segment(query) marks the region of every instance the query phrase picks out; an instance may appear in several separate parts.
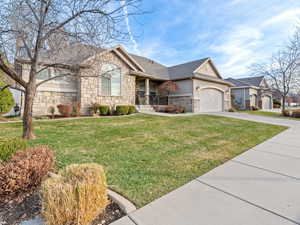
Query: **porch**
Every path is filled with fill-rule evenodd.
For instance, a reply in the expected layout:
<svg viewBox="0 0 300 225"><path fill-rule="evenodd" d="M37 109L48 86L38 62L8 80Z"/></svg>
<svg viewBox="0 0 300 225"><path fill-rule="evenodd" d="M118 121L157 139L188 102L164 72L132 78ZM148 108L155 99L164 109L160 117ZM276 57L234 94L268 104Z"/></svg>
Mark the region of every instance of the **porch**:
<svg viewBox="0 0 300 225"><path fill-rule="evenodd" d="M151 105L149 106L158 105L168 105L168 96L164 95L161 95L159 89L159 85L163 83L165 81L153 80L152 80L148 78L137 78L136 81L136 93L135 104L139 106L144 106Z"/></svg>

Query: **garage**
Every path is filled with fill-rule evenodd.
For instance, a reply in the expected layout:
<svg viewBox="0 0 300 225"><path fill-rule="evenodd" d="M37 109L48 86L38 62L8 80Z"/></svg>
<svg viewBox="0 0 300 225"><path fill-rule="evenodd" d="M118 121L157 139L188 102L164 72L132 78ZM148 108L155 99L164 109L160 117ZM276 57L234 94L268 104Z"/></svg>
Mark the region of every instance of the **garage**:
<svg viewBox="0 0 300 225"><path fill-rule="evenodd" d="M272 109L272 98L269 96L263 96L262 99L262 109Z"/></svg>
<svg viewBox="0 0 300 225"><path fill-rule="evenodd" d="M224 96L223 92L217 89L211 88L206 88L201 90L200 91L200 112L222 112L224 109Z"/></svg>

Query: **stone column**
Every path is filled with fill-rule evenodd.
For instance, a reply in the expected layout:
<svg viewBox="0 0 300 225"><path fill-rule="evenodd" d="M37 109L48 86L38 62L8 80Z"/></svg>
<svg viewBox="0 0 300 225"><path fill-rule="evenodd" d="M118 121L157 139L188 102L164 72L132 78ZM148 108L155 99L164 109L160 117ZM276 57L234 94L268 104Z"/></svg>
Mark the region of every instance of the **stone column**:
<svg viewBox="0 0 300 225"><path fill-rule="evenodd" d="M148 105L150 104L149 98L150 94L150 89L149 80L147 77L145 80L145 104Z"/></svg>

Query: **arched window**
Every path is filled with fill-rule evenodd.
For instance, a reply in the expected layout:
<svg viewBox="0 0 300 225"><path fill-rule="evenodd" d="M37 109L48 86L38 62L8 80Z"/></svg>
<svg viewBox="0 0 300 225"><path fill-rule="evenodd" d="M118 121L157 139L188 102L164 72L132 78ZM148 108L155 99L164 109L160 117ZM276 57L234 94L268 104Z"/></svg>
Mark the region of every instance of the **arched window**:
<svg viewBox="0 0 300 225"><path fill-rule="evenodd" d="M115 65L111 64L104 64L102 67L101 72L101 76L100 81L101 79L101 86L100 84L101 89L100 92L102 96L120 96L121 94L121 69Z"/></svg>

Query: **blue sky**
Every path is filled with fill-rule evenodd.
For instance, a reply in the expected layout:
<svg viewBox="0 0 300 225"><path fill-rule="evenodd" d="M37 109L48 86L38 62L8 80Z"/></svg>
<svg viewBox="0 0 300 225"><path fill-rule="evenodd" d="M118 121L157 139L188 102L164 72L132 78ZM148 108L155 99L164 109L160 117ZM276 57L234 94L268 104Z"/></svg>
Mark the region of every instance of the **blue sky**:
<svg viewBox="0 0 300 225"><path fill-rule="evenodd" d="M253 63L267 58L281 45L286 41L293 32L300 17L300 0L183 0L144 0L143 6L144 10L151 11L151 13L137 17L136 19L130 18L129 23L134 37L133 41L127 44L127 49L132 52L151 58L165 65L173 65L210 56L214 61L223 77L240 77L249 74L248 67Z"/></svg>

